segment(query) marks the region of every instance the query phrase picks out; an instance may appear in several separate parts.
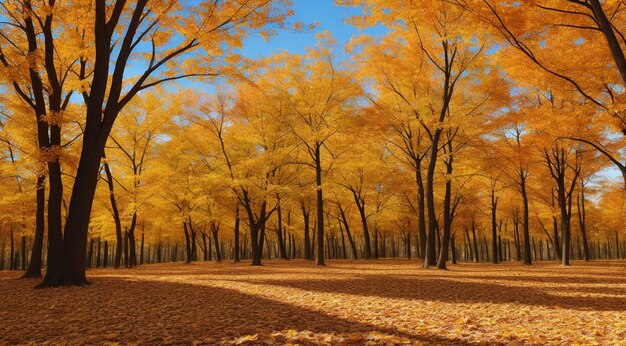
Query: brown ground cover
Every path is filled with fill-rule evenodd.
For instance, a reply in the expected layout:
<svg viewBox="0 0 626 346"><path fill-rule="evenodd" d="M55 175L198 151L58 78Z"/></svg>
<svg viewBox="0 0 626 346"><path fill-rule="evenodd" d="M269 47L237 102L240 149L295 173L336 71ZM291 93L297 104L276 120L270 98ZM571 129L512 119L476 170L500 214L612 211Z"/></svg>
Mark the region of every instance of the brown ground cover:
<svg viewBox="0 0 626 346"><path fill-rule="evenodd" d="M246 264L210 263L149 265L130 270L97 269L87 272L93 286L34 290L37 280L18 280L20 272L0 272L0 345L27 344L142 344L202 345L225 344L455 344L543 344L626 345L626 262L574 262L573 267L565 268L553 263L541 263L528 267L517 264L466 264L451 266L449 271L422 270L416 261L397 260L363 261L333 261L325 268L317 268L311 262L297 261L267 261L264 267L252 267Z"/></svg>

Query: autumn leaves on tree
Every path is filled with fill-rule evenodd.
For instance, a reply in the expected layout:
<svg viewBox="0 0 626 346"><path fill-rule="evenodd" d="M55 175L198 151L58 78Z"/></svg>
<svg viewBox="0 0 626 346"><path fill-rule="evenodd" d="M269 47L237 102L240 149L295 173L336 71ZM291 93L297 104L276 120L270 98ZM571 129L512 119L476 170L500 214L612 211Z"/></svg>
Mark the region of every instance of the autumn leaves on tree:
<svg viewBox="0 0 626 346"><path fill-rule="evenodd" d="M623 155L625 58L623 53L622 10L619 3L594 0L505 3L485 0L443 1L340 0L338 5L362 7L363 15L348 19L357 28L384 26L384 35L356 35L344 48L327 32L318 33L318 43L301 54L282 52L259 59L244 58L239 51L249 34L270 38L278 30L308 30L300 23L290 23L290 1L205 1L196 6L177 1L47 2L2 1L0 47L0 138L2 142L0 177L4 192L0 201L0 268L16 269L18 261L28 277L45 276L40 287L87 284L85 268L109 264L115 267L182 259L187 262L217 259L249 260L260 266L264 258L314 258L318 266L336 258L419 257L426 268L463 260L502 261L519 260L530 266L534 260L558 258L564 266L572 259L624 258L624 188L603 177L608 167L616 167L626 179ZM200 82L218 86L203 91Z"/></svg>

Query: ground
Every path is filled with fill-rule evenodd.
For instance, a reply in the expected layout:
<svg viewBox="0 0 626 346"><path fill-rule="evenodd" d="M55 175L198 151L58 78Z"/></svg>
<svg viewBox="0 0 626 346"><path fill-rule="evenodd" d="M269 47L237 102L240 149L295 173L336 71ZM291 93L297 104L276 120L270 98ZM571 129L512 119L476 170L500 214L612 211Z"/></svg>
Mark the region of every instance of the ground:
<svg viewBox="0 0 626 346"><path fill-rule="evenodd" d="M296 261L267 261L263 267L253 267L246 263L210 263L146 265L136 269L92 269L87 274L93 284L85 287L33 290L37 280L18 280L19 272L0 272L0 345L29 344L103 344L140 345L287 344L444 344L573 344L626 345L626 262L577 262L566 268L554 263L539 263L529 267L518 264L464 264L451 266L449 271L419 269L419 262L403 260L357 261L331 261L326 268L315 267L311 262Z"/></svg>

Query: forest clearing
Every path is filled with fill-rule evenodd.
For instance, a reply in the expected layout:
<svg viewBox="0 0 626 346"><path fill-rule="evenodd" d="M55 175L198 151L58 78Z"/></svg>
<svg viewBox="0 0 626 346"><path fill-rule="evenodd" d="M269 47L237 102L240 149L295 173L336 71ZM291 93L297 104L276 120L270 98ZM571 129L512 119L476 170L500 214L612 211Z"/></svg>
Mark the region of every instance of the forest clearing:
<svg viewBox="0 0 626 346"><path fill-rule="evenodd" d="M0 345L27 344L191 344L351 344L626 345L626 1L615 0L0 0Z"/></svg>
<svg viewBox="0 0 626 346"><path fill-rule="evenodd" d="M156 264L130 270L99 269L88 271L94 285L53 290L32 290L33 280L17 280L18 274L7 272L0 273L0 344L80 344L259 345L285 344L356 345L360 344L381 345L403 344L446 345L458 344L521 345L625 345L626 338L626 263L613 261L587 263L577 262L569 269L554 263L538 262L531 267L513 263L496 266L485 264L452 265L449 271L421 270L416 261L398 260L381 260L364 263L349 260L331 261L325 269L301 260L277 260L260 267L232 263Z"/></svg>

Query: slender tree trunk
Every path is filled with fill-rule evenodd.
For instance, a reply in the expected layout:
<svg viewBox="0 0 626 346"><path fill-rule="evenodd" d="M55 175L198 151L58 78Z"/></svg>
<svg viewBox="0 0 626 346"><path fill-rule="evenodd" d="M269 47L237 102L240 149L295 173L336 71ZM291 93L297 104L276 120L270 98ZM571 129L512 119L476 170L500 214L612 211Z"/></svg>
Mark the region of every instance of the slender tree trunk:
<svg viewBox="0 0 626 346"><path fill-rule="evenodd" d="M35 230L35 235L32 248L30 261L26 272L21 278L37 278L41 277L42 257L43 243L45 228L45 183L46 175L39 175L37 178L36 207Z"/></svg>
<svg viewBox="0 0 626 346"><path fill-rule="evenodd" d="M447 178L445 186L444 198L443 209L444 207L443 216L443 235L440 244L440 248L437 266L440 269L447 269L446 262L448 260L448 256L450 245L452 217L451 204L451 180ZM446 171L449 176L452 172L453 157L451 153L446 160ZM449 148L448 152L452 152L451 143L447 144Z"/></svg>
<svg viewBox="0 0 626 346"><path fill-rule="evenodd" d="M421 168L418 167L416 170L416 180L418 188L418 222L419 250L419 256L424 256L427 242L426 227L425 199L424 192L424 184L421 172ZM421 166L421 161L415 164Z"/></svg>
<svg viewBox="0 0 626 346"><path fill-rule="evenodd" d="M185 239L186 252L185 263L189 263L188 264L192 262L191 247L191 241L190 236L188 231L187 222L183 221L183 227ZM176 261L176 259L173 260Z"/></svg>
<svg viewBox="0 0 626 346"><path fill-rule="evenodd" d="M492 189L491 194L491 215L492 237L492 253L494 254L492 257L492 264L499 264L499 259L497 255L498 251L497 236L497 208L498 200L495 196L495 191L496 190Z"/></svg>
<svg viewBox="0 0 626 346"><path fill-rule="evenodd" d="M239 241L240 233L240 225L239 208L239 204L237 204L235 211L235 215L234 236L233 262L240 262L240 239ZM206 244L205 242L205 246L206 248ZM206 257L205 260L206 262Z"/></svg>
<svg viewBox="0 0 626 346"><path fill-rule="evenodd" d="M529 211L529 207L526 189L526 178L525 173L520 173L521 181L521 190L523 205L523 225L524 248L524 265L531 265L532 261L530 251Z"/></svg>
<svg viewBox="0 0 626 346"><path fill-rule="evenodd" d="M581 233L584 257L584 261L590 261L590 257L588 241L586 230L586 215L585 204L584 183L583 181L581 195L579 195L577 203L578 209L578 216L580 229Z"/></svg>
<svg viewBox="0 0 626 346"><path fill-rule="evenodd" d="M277 208L278 227L276 231L277 236L278 244L279 255L281 259L288 259L287 255L286 246L286 240L283 236L282 213L282 209L280 205Z"/></svg>
<svg viewBox="0 0 626 346"><path fill-rule="evenodd" d="M144 248L145 234L142 229L141 243L140 252L140 265L143 265L144 263Z"/></svg>
<svg viewBox="0 0 626 346"><path fill-rule="evenodd" d="M310 232L310 214L306 209L304 204L302 201L301 205L301 209L303 214L304 228L304 256L306 260L310 260L312 259L311 250L311 244L309 230Z"/></svg>
<svg viewBox="0 0 626 346"><path fill-rule="evenodd" d="M357 205L361 219L363 232L364 248L363 255L363 259L368 260L372 258L371 247L370 237L368 227L367 219L365 213L365 209L364 200L362 206L357 199ZM355 200L357 197L355 193Z"/></svg>
<svg viewBox="0 0 626 346"><path fill-rule="evenodd" d="M349 224L348 224L344 209L339 204L339 208L344 227L346 234L347 237L351 247L353 260L358 258L357 248L353 237L350 230Z"/></svg>
<svg viewBox="0 0 626 346"><path fill-rule="evenodd" d="M128 235L129 257L129 261L128 266L133 267L137 266L138 260L137 262L136 248L135 233L137 221L137 215L136 210L133 214L131 221L131 224L128 231Z"/></svg>
<svg viewBox="0 0 626 346"><path fill-rule="evenodd" d="M103 166L107 177L107 183L109 191L110 196L110 200L113 217L115 225L116 237L116 247L114 265L116 269L120 267L123 253L122 249L123 245L121 221L116 201L114 190L114 182L112 174L109 166L107 162L105 161Z"/></svg>
<svg viewBox="0 0 626 346"><path fill-rule="evenodd" d="M219 226L215 225L215 223L212 223L211 227L212 229L212 233L215 246L216 258L217 263L222 261L222 257L219 240L218 235L219 230Z"/></svg>
<svg viewBox="0 0 626 346"><path fill-rule="evenodd" d="M109 250L108 241L105 240L104 243L103 264L103 268L106 268L108 264Z"/></svg>
<svg viewBox="0 0 626 346"><path fill-rule="evenodd" d="M316 182L316 194L317 216L317 242L316 263L319 267L325 265L324 256L324 218L323 203L322 180L321 155L321 143L316 143L315 150L315 160Z"/></svg>
<svg viewBox="0 0 626 346"><path fill-rule="evenodd" d="M97 246L96 263L96 267L99 268L101 264L101 239L102 238L98 237Z"/></svg>
<svg viewBox="0 0 626 346"><path fill-rule="evenodd" d="M94 240L92 237L89 242L89 248L87 262L87 267L90 268L92 267L93 260L94 244Z"/></svg>
<svg viewBox="0 0 626 346"><path fill-rule="evenodd" d="M471 226L473 241L474 248L475 258L474 256L475 262L479 262L480 260L479 256L478 245L476 235L475 222L473 218L472 221L472 228Z"/></svg>

